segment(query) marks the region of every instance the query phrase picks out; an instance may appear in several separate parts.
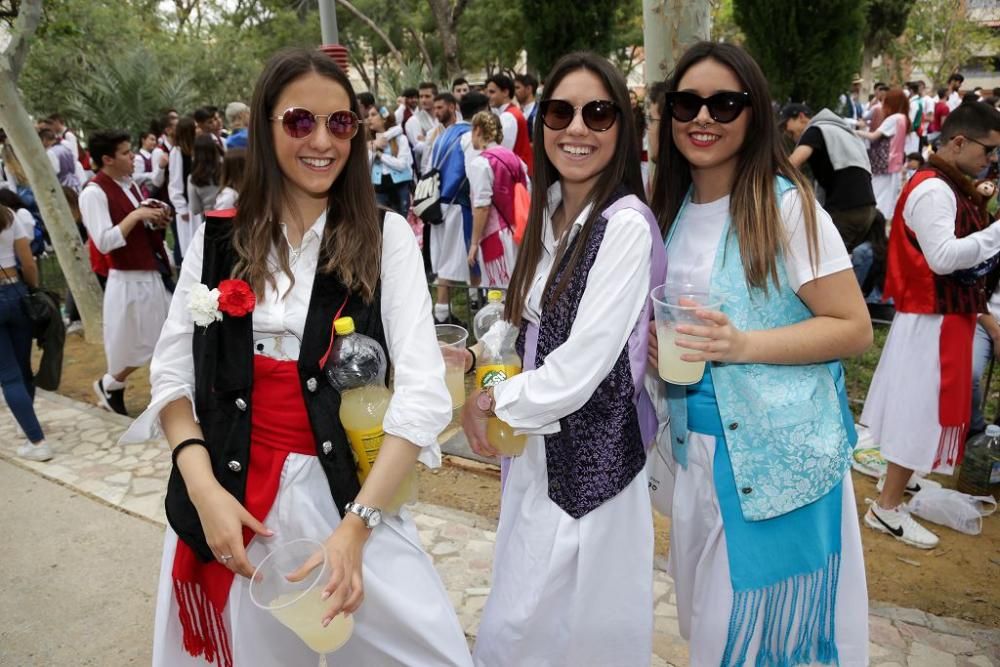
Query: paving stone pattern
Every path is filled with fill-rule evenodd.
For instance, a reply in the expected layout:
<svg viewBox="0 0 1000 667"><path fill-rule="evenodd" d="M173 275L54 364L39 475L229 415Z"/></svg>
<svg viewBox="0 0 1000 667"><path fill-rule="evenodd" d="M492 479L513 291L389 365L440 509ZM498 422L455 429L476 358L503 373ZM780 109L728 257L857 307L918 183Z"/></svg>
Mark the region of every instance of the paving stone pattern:
<svg viewBox="0 0 1000 667"><path fill-rule="evenodd" d="M130 420L53 393L39 391L35 407L56 457L46 464L17 459L15 449L24 439L8 409L0 410L0 457L137 516L165 525L163 498L170 466L170 453L165 441L120 446L116 442ZM876 667L1000 667L1000 631L957 619L937 617L917 610L872 604L870 612L870 664ZM417 503L410 508L426 550L432 555L471 644L476 635L479 616L489 592L496 522L479 516L439 506ZM655 625L653 667L689 665L688 644L680 637L672 581L659 567L654 573Z"/></svg>

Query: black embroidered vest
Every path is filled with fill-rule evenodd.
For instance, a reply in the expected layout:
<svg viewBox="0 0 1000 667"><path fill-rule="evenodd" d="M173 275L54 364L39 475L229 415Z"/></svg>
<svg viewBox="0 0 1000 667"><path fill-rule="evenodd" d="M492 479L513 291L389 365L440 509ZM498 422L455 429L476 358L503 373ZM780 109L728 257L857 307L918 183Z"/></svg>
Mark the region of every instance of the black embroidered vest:
<svg viewBox="0 0 1000 667"><path fill-rule="evenodd" d="M214 473L220 484L238 500L243 503L250 454L251 396L253 377L252 313L242 317L224 316L222 320L207 327L196 327L193 339L195 378L195 407L208 447ZM314 437L317 456L326 474L335 504L342 516L344 505L355 498L360 489L355 460L339 418L340 396L322 374L319 362L330 344L333 320L338 310L346 302L341 316L354 317L356 330L378 341L387 353L387 348L381 315L381 285L377 285L373 301L367 305L359 294L350 293L336 275L316 271L298 362L299 376ZM171 470L165 503L168 522L181 539L205 561L212 559L199 518L177 467ZM232 226L230 217L206 216L204 255L201 281L211 289L231 277L236 255L232 247ZM326 258L321 254L318 266L323 268Z"/></svg>

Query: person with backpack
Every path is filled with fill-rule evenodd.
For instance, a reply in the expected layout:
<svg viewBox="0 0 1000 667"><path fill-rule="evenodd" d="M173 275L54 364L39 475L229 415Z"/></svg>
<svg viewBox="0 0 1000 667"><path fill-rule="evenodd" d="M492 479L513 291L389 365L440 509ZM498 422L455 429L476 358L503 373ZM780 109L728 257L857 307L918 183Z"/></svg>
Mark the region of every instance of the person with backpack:
<svg viewBox="0 0 1000 667"><path fill-rule="evenodd" d="M482 287L506 288L513 273L517 255L515 232L517 226L515 192L519 187L523 197L527 194L528 180L526 164L510 150L500 145L503 135L500 119L490 112L480 112L472 118L471 140L473 148L481 152L467 164L473 213L473 225L467 260L470 267L479 264L483 275Z"/></svg>

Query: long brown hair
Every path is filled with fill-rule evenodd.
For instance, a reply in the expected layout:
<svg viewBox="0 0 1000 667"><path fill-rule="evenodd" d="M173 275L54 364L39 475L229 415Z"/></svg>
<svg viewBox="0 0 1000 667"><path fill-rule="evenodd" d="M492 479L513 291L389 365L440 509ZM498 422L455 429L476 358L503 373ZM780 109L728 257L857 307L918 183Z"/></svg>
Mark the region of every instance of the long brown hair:
<svg viewBox="0 0 1000 667"><path fill-rule="evenodd" d="M793 182L801 198L810 262L814 268L819 253L817 219L812 186L790 162L773 117L767 80L753 58L740 47L725 43L699 42L684 53L666 84L666 92L677 92L679 82L690 68L703 60L712 59L732 70L750 96L750 118L739 154L735 180L730 201L731 233L736 234L747 284L767 291L769 278L778 285L778 255L786 249L786 234L781 220L775 182L776 175L783 175ZM666 118L670 109L664 108L664 122L660 123L659 136L660 156L655 176L652 205L665 239L692 185L690 164L673 142L672 119Z"/></svg>
<svg viewBox="0 0 1000 667"><path fill-rule="evenodd" d="M4 231L9 227L10 227L14 220L14 215L12 210L1 204L0 205L0 232Z"/></svg>
<svg viewBox="0 0 1000 667"><path fill-rule="evenodd" d="M280 217L286 195L283 175L277 163L273 138L275 105L286 86L303 75L314 73L333 80L345 90L349 98L351 110L357 113L360 107L349 79L330 57L320 52L301 49L287 49L274 54L267 63L256 84L251 103L246 169L240 193L240 203L234 223L233 244L239 258L234 270L235 275L249 282L257 295L262 296L266 284L274 288L276 283L267 261L272 248L276 249L280 269L294 282L288 260L288 247L282 240ZM380 276L382 240L378 213L369 168L365 133L359 130L352 140L347 162L329 190L326 223L320 254L321 272L336 274L344 285L370 303Z"/></svg>
<svg viewBox="0 0 1000 667"><path fill-rule="evenodd" d="M223 155L222 150L210 134L202 134L196 138L192 155L192 166L190 174L191 183L200 187L218 185Z"/></svg>
<svg viewBox="0 0 1000 667"><path fill-rule="evenodd" d="M603 207L617 193L635 195L645 202L641 176L637 133L624 77L607 59L590 52L575 52L562 57L545 79L546 84L539 104L551 98L552 93L567 75L582 70L591 72L601 80L611 99L618 107L618 130L617 147L608 164L601 172L585 203L593 206L569 258L563 275L570 276L581 259L594 225L601 215ZM505 319L519 326L534 274L543 252L543 235L549 187L562 177L548 158L544 145L544 134L547 130L540 116L534 125L533 140L535 172L527 226L509 287L505 308ZM565 252L570 234L566 234L556 254L557 258L549 277L551 283ZM555 300L565 288L567 280L562 280L548 299ZM546 295L551 286L547 282Z"/></svg>
<svg viewBox="0 0 1000 667"><path fill-rule="evenodd" d="M882 104L883 118L887 118L891 115L898 113L909 114L909 101L907 95L902 89L897 87L889 90L884 99Z"/></svg>
<svg viewBox="0 0 1000 667"><path fill-rule="evenodd" d="M173 144L177 146L183 155L188 156L192 156L194 151L194 146L197 134L196 130L197 124L194 119L188 116L184 116L179 119L175 128Z"/></svg>

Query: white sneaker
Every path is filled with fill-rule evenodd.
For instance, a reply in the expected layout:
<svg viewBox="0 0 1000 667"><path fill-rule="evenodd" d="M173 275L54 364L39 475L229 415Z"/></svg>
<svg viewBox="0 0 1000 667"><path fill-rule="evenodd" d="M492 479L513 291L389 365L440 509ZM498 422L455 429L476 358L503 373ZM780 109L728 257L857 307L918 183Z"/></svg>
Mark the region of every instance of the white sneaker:
<svg viewBox="0 0 1000 667"><path fill-rule="evenodd" d="M39 445L35 445L29 442L27 442L17 448L17 455L22 458L29 460L40 462L51 460L53 456L50 446L44 441Z"/></svg>
<svg viewBox="0 0 1000 667"><path fill-rule="evenodd" d="M914 520L910 514L899 509L887 510L880 507L874 501L870 506L864 518L865 523L871 528L880 532L887 533L904 543L922 549L931 549L937 546L939 538Z"/></svg>
<svg viewBox="0 0 1000 667"><path fill-rule="evenodd" d="M904 493L914 495L924 489L935 489L943 487L940 483L933 480L923 478L913 473L907 483ZM881 476L877 482L876 489L881 493L883 489L885 481L885 477Z"/></svg>

